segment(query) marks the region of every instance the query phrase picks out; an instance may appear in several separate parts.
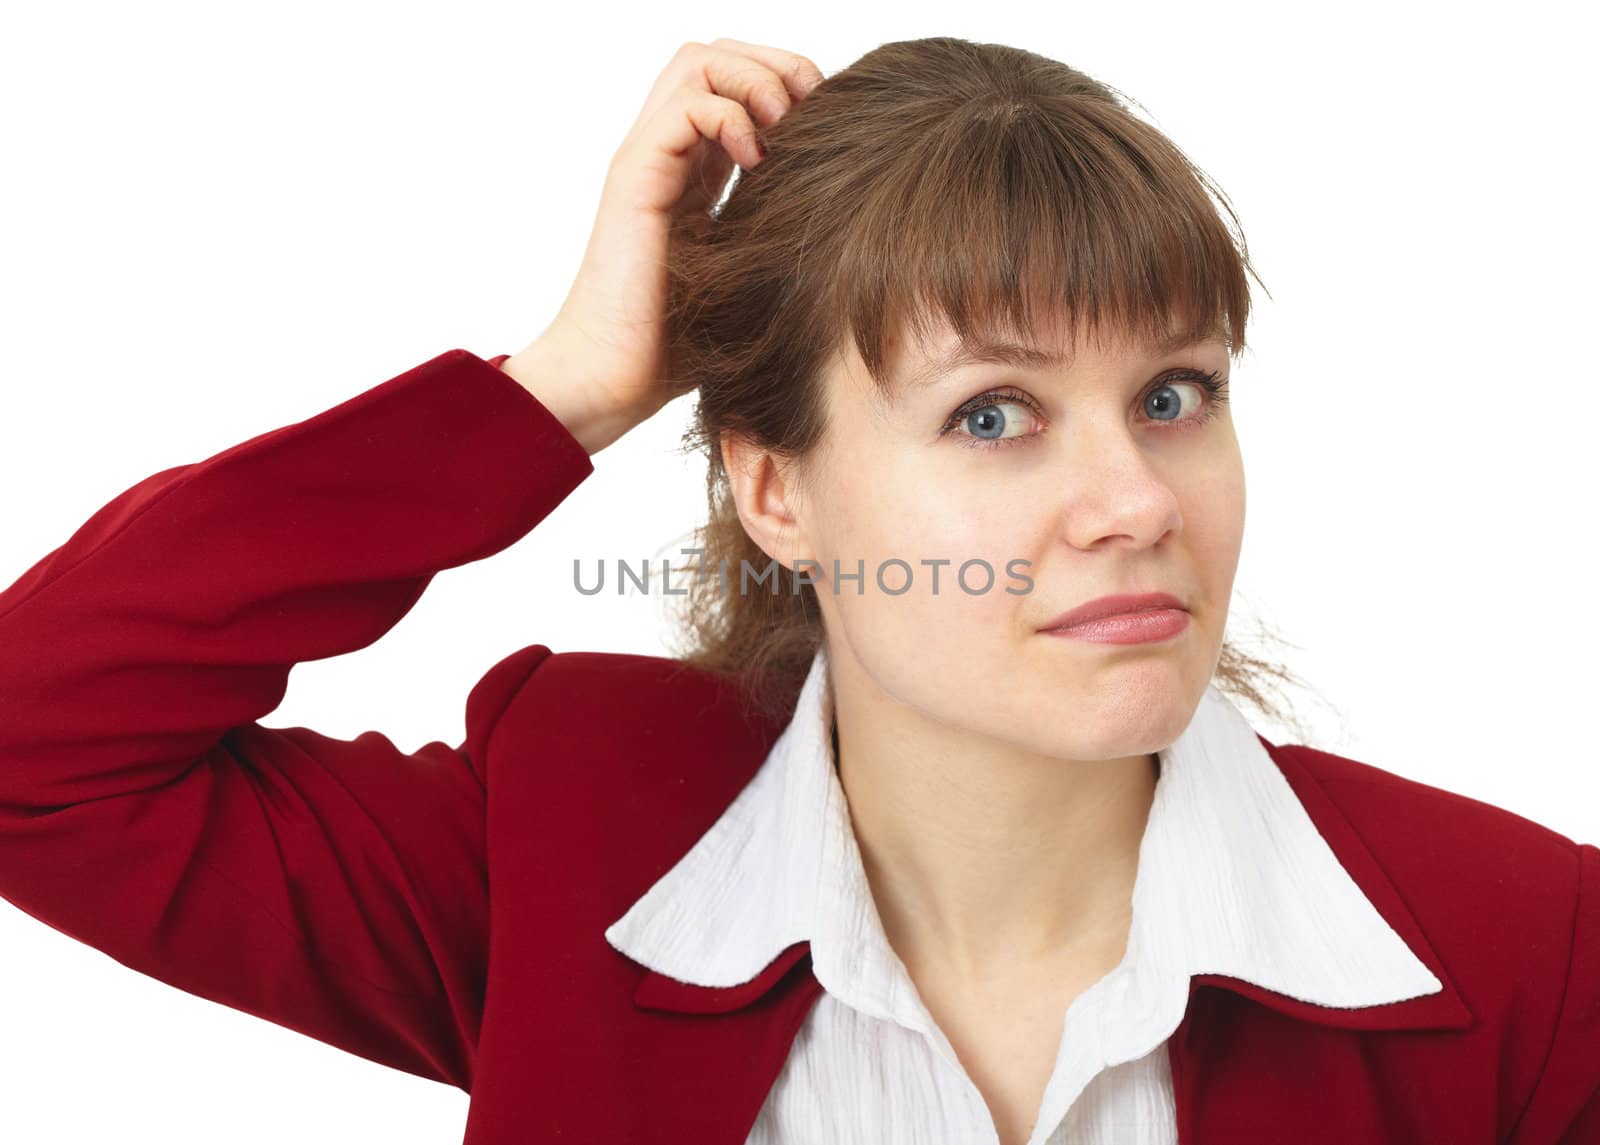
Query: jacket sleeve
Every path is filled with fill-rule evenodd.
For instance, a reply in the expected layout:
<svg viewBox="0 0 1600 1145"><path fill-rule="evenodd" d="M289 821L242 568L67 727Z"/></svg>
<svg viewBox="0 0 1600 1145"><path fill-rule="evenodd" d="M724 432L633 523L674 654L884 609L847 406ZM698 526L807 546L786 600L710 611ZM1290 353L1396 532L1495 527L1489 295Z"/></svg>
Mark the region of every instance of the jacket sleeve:
<svg viewBox="0 0 1600 1145"><path fill-rule="evenodd" d="M281 702L292 666L373 644L414 605L435 573L497 553L527 534L594 469L588 454L551 412L491 360L455 348L310 418L248 439L205 460L156 472L117 496L0 594L0 895L36 919L177 988L266 1019L381 1064L469 1090L486 975L488 928L484 764L499 714L551 650L534 644L495 663L467 695L463 744L428 743L408 755L375 730L344 741L301 727L267 728L256 722Z"/></svg>
<svg viewBox="0 0 1600 1145"><path fill-rule="evenodd" d="M1556 1026L1539 1081L1511 1139L1517 1145L1600 1145L1600 846L1584 844L1577 847L1578 871L1569 967Z"/></svg>

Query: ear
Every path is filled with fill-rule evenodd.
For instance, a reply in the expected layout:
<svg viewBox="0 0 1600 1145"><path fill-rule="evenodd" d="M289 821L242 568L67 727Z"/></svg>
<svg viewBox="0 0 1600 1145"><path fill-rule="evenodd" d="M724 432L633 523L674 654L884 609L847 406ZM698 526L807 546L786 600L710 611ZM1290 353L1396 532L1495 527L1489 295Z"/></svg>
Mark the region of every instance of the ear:
<svg viewBox="0 0 1600 1145"><path fill-rule="evenodd" d="M812 559L811 547L803 531L803 502L795 464L755 444L742 434L729 430L723 432L719 444L723 463L740 519L748 535L768 556L791 569L795 561Z"/></svg>

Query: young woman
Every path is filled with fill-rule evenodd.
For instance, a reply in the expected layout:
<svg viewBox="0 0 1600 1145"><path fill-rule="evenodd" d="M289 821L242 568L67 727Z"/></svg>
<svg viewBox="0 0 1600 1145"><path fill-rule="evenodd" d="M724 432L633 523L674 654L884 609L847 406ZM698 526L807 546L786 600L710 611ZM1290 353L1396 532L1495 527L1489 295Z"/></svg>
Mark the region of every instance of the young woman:
<svg viewBox="0 0 1600 1145"><path fill-rule="evenodd" d="M1062 64L1005 46L935 38L883 45L828 80L802 55L736 40L686 44L670 62L613 161L578 279L557 316L523 351L488 359L454 348L319 414L149 477L117 496L0 595L0 893L33 916L160 980L472 1095L467 1145L536 1141L1025 1143L1600 1142L1600 851L1502 810L1310 747L1267 742L1234 706L1279 674L1223 640L1245 515L1244 470L1228 407L1228 369L1245 344L1249 264L1199 171L1105 86ZM522 537L593 472L593 456L685 391L699 393L693 437L707 452L711 514L688 572L687 645L678 659L523 648L491 667L466 698L466 741L403 753L377 731L344 742L304 728L264 728L294 663L362 648L396 625L439 571L493 555Z"/></svg>

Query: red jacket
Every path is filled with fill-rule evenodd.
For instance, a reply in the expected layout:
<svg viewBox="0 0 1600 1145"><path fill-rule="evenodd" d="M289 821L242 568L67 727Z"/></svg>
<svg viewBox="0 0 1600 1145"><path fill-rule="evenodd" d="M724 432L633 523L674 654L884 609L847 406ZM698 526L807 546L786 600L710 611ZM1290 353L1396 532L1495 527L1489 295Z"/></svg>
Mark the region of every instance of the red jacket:
<svg viewBox="0 0 1600 1145"><path fill-rule="evenodd" d="M466 741L403 753L378 731L341 741L301 727L265 728L294 663L364 648L398 623L438 571L496 554L526 534L592 472L590 457L546 408L489 360L453 349L315 416L147 478L119 495L0 595L0 894L34 917L153 977L376 1061L471 1092L466 1145L561 1141L741 1145L820 987L800 942L744 987L706 990L647 972L611 947L602 933L704 833L756 771L782 727L743 718L729 686L669 658L522 647L492 666L466 698ZM1600 1145L1600 852L1509 812L1333 754L1261 740L1348 872L1445 987L1441 993L1363 1010L1326 1009L1218 975L1197 975L1169 1053L1182 1144Z"/></svg>

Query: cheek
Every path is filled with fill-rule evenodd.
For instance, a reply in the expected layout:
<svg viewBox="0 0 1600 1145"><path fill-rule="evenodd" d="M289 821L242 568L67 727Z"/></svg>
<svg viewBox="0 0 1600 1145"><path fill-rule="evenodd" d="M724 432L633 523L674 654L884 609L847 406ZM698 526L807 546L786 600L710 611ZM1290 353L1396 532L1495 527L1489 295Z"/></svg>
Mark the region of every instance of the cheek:
<svg viewBox="0 0 1600 1145"><path fill-rule="evenodd" d="M1197 561L1197 572L1205 578L1217 602L1225 604L1229 596L1241 549L1245 522L1246 495L1243 470L1236 455L1209 468L1203 479L1191 483L1180 496L1180 507L1184 523L1184 544Z"/></svg>
<svg viewBox="0 0 1600 1145"><path fill-rule="evenodd" d="M1022 589L1038 567L1034 523L1021 507L955 471L957 467L916 465L902 457L894 464L859 466L830 488L825 524L816 557L824 565L819 591L832 597L823 602L859 655L892 690L914 689L913 681L893 679L898 671L920 679L936 664L934 675L946 683L969 668L979 678L993 678L997 665L986 662L989 648L999 657L1009 645L1027 598L1005 589ZM841 574L862 571L862 577L832 583L832 561L839 560ZM1006 563L1018 558L1034 561L1012 576ZM907 659L905 650L917 649L917 656Z"/></svg>
<svg viewBox="0 0 1600 1145"><path fill-rule="evenodd" d="M932 562L949 561L938 566L940 599L953 589L966 601L975 597L956 588L955 573L965 561L982 560L995 570L996 587L1003 587L1007 560L1035 557L1038 514L1027 514L1026 500L1006 495L1005 488L985 486L955 466L919 465L900 457L895 464L853 469L847 481L832 489L825 531L828 561L837 556L842 568L854 570L856 560L865 560L868 592L875 592L874 571L880 562L898 560L911 566L915 579L905 597L915 596L925 581L931 593ZM981 566L972 565L965 581L974 591L982 588L988 578ZM904 569L885 570L885 581L896 589L905 583Z"/></svg>

